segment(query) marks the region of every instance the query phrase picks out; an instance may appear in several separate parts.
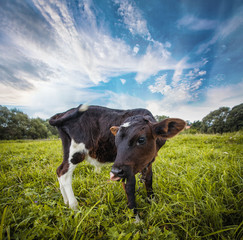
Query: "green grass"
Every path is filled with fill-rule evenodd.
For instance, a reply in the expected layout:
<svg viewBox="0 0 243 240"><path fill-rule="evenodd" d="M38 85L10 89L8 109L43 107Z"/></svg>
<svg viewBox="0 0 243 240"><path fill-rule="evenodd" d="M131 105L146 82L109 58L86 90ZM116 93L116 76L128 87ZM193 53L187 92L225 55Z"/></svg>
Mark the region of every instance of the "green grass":
<svg viewBox="0 0 243 240"><path fill-rule="evenodd" d="M180 135L167 142L160 152L153 166L154 176L153 184L155 195L154 201L150 204L146 201L146 193L143 187L136 195L137 203L139 210L140 222L135 225L132 211L127 208L127 201L120 183L108 182L110 165L105 166L100 173L93 172L93 167L85 163L79 164L74 173L73 188L79 202L79 211L75 212L67 208L63 202L55 172L62 160L61 142L57 140L45 141L0 141L0 239L156 239L241 239L243 235L243 187L242 183L243 147L243 135L239 133L221 135Z"/></svg>

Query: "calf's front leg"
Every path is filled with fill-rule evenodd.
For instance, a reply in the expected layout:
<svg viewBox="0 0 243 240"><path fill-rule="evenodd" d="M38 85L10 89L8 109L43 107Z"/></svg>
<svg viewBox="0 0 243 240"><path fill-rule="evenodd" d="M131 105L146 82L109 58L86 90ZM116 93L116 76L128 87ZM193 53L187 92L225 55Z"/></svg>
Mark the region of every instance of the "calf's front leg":
<svg viewBox="0 0 243 240"><path fill-rule="evenodd" d="M147 195L149 199L152 199L154 196L152 185L152 179L153 175L152 168L152 164L150 164L148 168L147 167L146 171L144 171L142 175L143 175L142 178L143 178L145 182L146 192L147 190Z"/></svg>
<svg viewBox="0 0 243 240"><path fill-rule="evenodd" d="M135 198L135 190L136 180L134 175L129 177L128 177L126 182L127 183L123 182L122 181L123 187L127 196L128 203L128 207L133 210L136 215L137 212Z"/></svg>

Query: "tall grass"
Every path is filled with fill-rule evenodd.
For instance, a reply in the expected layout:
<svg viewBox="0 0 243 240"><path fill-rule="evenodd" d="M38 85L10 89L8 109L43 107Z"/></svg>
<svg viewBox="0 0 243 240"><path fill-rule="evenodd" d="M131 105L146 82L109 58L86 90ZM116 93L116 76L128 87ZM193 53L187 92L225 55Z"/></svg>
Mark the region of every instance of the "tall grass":
<svg viewBox="0 0 243 240"><path fill-rule="evenodd" d="M73 187L79 203L79 210L75 212L69 209L64 205L58 184L55 171L62 160L61 142L57 140L47 141L5 141L0 143L0 239L156 239L241 239L243 235L243 187L242 183L243 147L243 137L241 133L220 135L180 135L167 142L160 152L153 166L155 199L150 204L146 199L146 193L143 187L136 195L141 222L135 224L132 211L128 209L125 195L119 183L113 182L108 182L110 165L105 166L100 173L93 172L93 167L85 163L81 163L74 172Z"/></svg>

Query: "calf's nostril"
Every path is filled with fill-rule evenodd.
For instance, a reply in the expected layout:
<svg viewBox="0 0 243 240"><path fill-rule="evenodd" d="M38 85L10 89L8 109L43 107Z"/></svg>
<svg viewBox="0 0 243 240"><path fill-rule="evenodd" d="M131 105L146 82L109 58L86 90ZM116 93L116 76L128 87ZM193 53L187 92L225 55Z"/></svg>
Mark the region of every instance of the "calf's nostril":
<svg viewBox="0 0 243 240"><path fill-rule="evenodd" d="M120 177L122 177L124 174L124 172L121 168L120 171L116 174Z"/></svg>
<svg viewBox="0 0 243 240"><path fill-rule="evenodd" d="M121 177L124 175L124 171L122 169L116 168L112 168L111 171L114 175Z"/></svg>

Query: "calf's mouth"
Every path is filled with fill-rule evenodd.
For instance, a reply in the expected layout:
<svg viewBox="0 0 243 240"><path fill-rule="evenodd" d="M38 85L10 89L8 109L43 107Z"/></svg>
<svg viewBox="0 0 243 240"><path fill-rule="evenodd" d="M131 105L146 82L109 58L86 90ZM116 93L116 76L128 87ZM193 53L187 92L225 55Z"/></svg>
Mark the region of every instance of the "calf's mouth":
<svg viewBox="0 0 243 240"><path fill-rule="evenodd" d="M113 181L118 181L122 179L114 174L115 173L110 172L110 180Z"/></svg>
<svg viewBox="0 0 243 240"><path fill-rule="evenodd" d="M110 180L113 181L118 181L122 179L126 179L129 175L130 171L129 172L130 167L128 166L119 166L113 165L110 172Z"/></svg>

